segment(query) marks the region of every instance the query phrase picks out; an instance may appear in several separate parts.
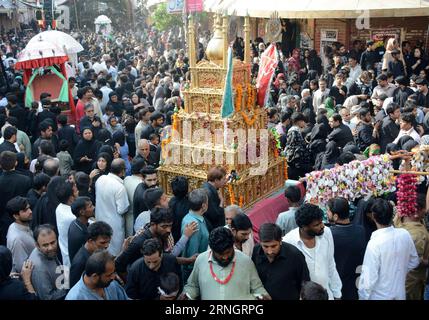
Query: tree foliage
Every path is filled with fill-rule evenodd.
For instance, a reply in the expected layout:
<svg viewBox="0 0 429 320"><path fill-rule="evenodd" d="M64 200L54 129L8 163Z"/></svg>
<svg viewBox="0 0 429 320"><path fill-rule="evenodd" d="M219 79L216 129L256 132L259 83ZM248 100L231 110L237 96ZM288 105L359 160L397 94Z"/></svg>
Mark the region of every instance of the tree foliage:
<svg viewBox="0 0 429 320"><path fill-rule="evenodd" d="M183 23L182 20L182 16L177 14L169 14L167 11L167 5L166 3L162 3L160 4L159 4L154 12L153 17L154 23L156 28L160 31L164 31L172 29L176 27L180 27Z"/></svg>

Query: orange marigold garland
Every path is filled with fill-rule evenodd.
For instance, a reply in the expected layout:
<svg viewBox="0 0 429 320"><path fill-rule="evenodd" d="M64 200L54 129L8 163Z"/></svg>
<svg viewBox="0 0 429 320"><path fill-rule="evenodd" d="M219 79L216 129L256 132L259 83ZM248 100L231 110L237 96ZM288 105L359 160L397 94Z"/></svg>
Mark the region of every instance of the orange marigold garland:
<svg viewBox="0 0 429 320"><path fill-rule="evenodd" d="M247 106L249 111L251 111L254 106L254 99L255 101L254 91L252 85L249 83L247 86Z"/></svg>
<svg viewBox="0 0 429 320"><path fill-rule="evenodd" d="M288 165L286 157L284 159L284 179L287 180L288 180Z"/></svg>
<svg viewBox="0 0 429 320"><path fill-rule="evenodd" d="M240 196L239 200L239 204L240 208L242 208L244 203L244 199L243 196Z"/></svg>
<svg viewBox="0 0 429 320"><path fill-rule="evenodd" d="M235 101L235 111L237 111L237 112L241 110L242 99L243 95L243 90L241 85L239 83L236 87L235 92L236 92Z"/></svg>
<svg viewBox="0 0 429 320"><path fill-rule="evenodd" d="M241 114L245 122L248 126L252 126L255 122L257 118L255 114L252 119L249 118L245 112L241 111Z"/></svg>
<svg viewBox="0 0 429 320"><path fill-rule="evenodd" d="M172 116L172 123L171 127L172 127L171 135L169 136L161 142L162 159L164 159L165 160L167 156L166 151L165 149L167 145L171 143L173 134L173 132L178 130L178 124L177 117L177 113L174 113Z"/></svg>
<svg viewBox="0 0 429 320"><path fill-rule="evenodd" d="M230 199L230 203L231 205L235 204L236 200L235 199L235 195L233 189L232 184L230 184L229 183L228 188Z"/></svg>

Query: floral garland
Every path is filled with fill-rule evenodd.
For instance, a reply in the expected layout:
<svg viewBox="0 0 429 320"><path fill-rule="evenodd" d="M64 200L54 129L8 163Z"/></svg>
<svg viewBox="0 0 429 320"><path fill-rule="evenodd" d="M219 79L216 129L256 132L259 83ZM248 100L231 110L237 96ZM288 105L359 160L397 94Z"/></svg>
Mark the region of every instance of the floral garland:
<svg viewBox="0 0 429 320"><path fill-rule="evenodd" d="M285 181L288 180L288 165L286 157L284 157L284 179Z"/></svg>
<svg viewBox="0 0 429 320"><path fill-rule="evenodd" d="M271 134L273 135L275 143L274 150L274 154L275 158L278 158L280 154L281 146L280 135L277 131L274 127L270 129Z"/></svg>
<svg viewBox="0 0 429 320"><path fill-rule="evenodd" d="M237 112L241 110L241 108L243 92L242 86L239 84L238 83L235 89L236 94L235 99L235 109Z"/></svg>
<svg viewBox="0 0 429 320"><path fill-rule="evenodd" d="M248 115L242 111L241 110L241 114L245 122L248 126L252 126L255 122L257 119L256 115L252 116L254 117L250 119Z"/></svg>
<svg viewBox="0 0 429 320"><path fill-rule="evenodd" d="M232 184L230 184L229 183L228 188L230 199L230 204L233 205L236 203L235 194L233 190Z"/></svg>
<svg viewBox="0 0 429 320"><path fill-rule="evenodd" d="M240 196L239 200L239 204L240 208L243 208L244 200L243 196Z"/></svg>
<svg viewBox="0 0 429 320"><path fill-rule="evenodd" d="M254 106L255 96L253 88L251 84L252 83L248 83L247 88L247 106L249 111L251 111Z"/></svg>
<svg viewBox="0 0 429 320"><path fill-rule="evenodd" d="M416 171L425 172L429 171L429 146L425 145L422 145L412 150L414 153L413 159L411 161L411 166L413 171ZM416 178L418 183L422 183L427 178L424 176L419 176Z"/></svg>
<svg viewBox="0 0 429 320"><path fill-rule="evenodd" d="M213 263L210 263L210 271L211 275L216 282L222 285L226 285L231 279L234 273L236 264L236 262L234 259L231 270L228 276L223 280L219 279L215 273L213 269ZM209 260L212 254L210 251L209 258Z"/></svg>
<svg viewBox="0 0 429 320"><path fill-rule="evenodd" d="M396 190L395 183L395 178L391 172L392 168L392 164L387 154L370 158L364 161L354 161L346 165L328 170L320 171L315 171L306 175L307 187L306 199L308 202L326 205L329 199L336 197L343 197L351 201L353 201L358 198L372 195L379 196Z"/></svg>
<svg viewBox="0 0 429 320"><path fill-rule="evenodd" d="M252 126L256 121L257 117L255 113L251 119L242 109L242 105L243 89L241 84L237 84L236 88L235 89L236 94L235 99L235 110L236 112L240 112L243 118L243 119L248 126ZM248 92L248 100L247 102L249 111L251 112L251 106L249 103L249 90ZM251 90L252 93L251 96L254 101L253 93L253 90ZM250 83L248 86L252 87L251 86Z"/></svg>
<svg viewBox="0 0 429 320"><path fill-rule="evenodd" d="M397 208L399 216L402 217L406 216L411 217L415 216L417 213L417 205L416 207L417 199L417 176L412 174L403 174L397 177L397 181L398 188L397 195Z"/></svg>
<svg viewBox="0 0 429 320"><path fill-rule="evenodd" d="M174 131L178 131L178 125L177 112L175 112L172 116L172 123L171 128L172 126L172 131L170 135L167 134L166 138L161 142L161 149L162 159L165 160L167 156L166 151L165 149L167 145L171 143L172 139L172 136Z"/></svg>

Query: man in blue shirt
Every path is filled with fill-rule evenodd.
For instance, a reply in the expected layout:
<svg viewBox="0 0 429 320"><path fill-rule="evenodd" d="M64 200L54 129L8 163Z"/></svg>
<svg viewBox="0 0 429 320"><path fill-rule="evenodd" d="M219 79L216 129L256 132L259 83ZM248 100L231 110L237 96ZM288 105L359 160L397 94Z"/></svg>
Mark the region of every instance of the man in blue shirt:
<svg viewBox="0 0 429 320"><path fill-rule="evenodd" d="M189 239L183 253L183 257L189 258L195 255L206 251L208 247L209 232L203 215L207 211L208 205L208 198L206 190L202 189L193 190L189 195L189 201L190 209L188 214L182 219L182 234L184 234L185 229L188 224L195 222L198 224L198 229ZM191 272L192 272L193 264L183 266L183 278L185 283Z"/></svg>
<svg viewBox="0 0 429 320"><path fill-rule="evenodd" d="M96 252L90 256L86 264L85 272L80 280L69 292L66 297L66 300L129 300L129 299L125 291L119 283L115 281L116 277L114 258L107 250L102 250Z"/></svg>

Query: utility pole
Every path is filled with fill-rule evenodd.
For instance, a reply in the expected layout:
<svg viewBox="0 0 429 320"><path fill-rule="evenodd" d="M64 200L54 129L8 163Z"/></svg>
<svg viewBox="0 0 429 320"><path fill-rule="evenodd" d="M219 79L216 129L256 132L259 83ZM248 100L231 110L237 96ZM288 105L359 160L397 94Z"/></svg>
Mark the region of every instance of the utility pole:
<svg viewBox="0 0 429 320"><path fill-rule="evenodd" d="M75 14L76 24L78 31L80 31L79 22L78 14L77 5L77 1L79 0L75 0L73 1L74 3L74 8Z"/></svg>

